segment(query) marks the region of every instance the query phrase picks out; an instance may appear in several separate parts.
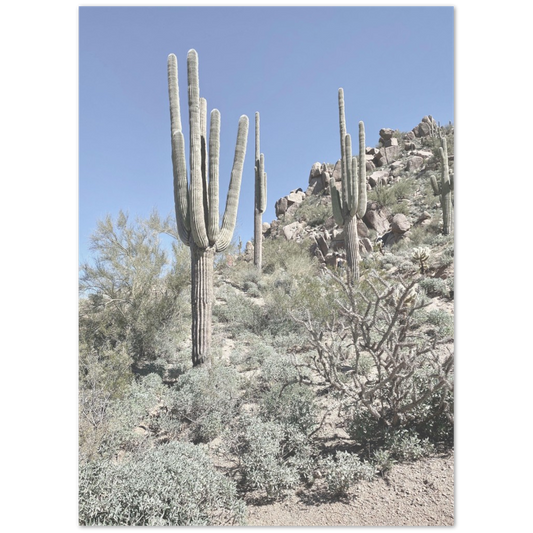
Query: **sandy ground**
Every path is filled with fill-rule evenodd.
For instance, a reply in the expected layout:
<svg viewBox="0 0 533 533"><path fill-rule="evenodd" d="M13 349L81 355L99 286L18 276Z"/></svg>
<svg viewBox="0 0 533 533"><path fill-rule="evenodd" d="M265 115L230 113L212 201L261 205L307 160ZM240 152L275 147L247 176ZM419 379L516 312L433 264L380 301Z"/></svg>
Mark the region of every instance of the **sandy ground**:
<svg viewBox="0 0 533 533"><path fill-rule="evenodd" d="M386 478L379 478L372 482L362 482L352 489L346 498L333 500L327 497L318 481L313 487L299 491L283 501L259 505L248 502L248 526L454 526L454 456L452 451L449 455L435 456L408 464L396 464Z"/></svg>

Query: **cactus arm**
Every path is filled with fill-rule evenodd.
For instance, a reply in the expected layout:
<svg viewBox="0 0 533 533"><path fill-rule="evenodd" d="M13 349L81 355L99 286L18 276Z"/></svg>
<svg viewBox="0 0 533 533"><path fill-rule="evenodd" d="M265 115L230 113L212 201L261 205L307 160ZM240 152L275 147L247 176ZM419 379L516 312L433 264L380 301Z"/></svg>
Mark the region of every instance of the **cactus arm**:
<svg viewBox="0 0 533 533"><path fill-rule="evenodd" d="M188 89L189 111L190 137L190 193L189 197L190 205L191 232L196 245L201 248L206 248L210 245L206 230L204 204L204 192L202 170L201 123L198 71L198 57L195 50L189 50L187 61L188 69Z"/></svg>
<svg viewBox="0 0 533 533"><path fill-rule="evenodd" d="M364 121L359 121L359 155L358 160L359 164L357 208L356 215L361 219L365 216L367 208L367 185L366 178L365 137Z"/></svg>
<svg viewBox="0 0 533 533"><path fill-rule="evenodd" d="M202 177L204 201L204 213L206 217L206 223L208 226L208 211L209 207L208 188L208 170L207 166L208 162L207 145L207 103L206 99L201 97L200 100L200 123L201 145Z"/></svg>
<svg viewBox="0 0 533 533"><path fill-rule="evenodd" d="M352 148L351 135L347 133L345 136L345 151L344 156L346 160L344 164L345 173L347 174L343 177L343 181L345 181L345 189L346 193L345 208L345 216L347 216L353 207L353 194L354 190L353 173L353 168L351 163L352 159Z"/></svg>
<svg viewBox="0 0 533 533"><path fill-rule="evenodd" d="M239 120L238 132L233 165L230 182L221 229L216 242L216 250L221 252L227 249L231 241L236 223L238 203L239 199L241 181L247 143L249 121L247 116L242 115Z"/></svg>
<svg viewBox="0 0 533 533"><path fill-rule="evenodd" d="M255 160L256 164L257 164L260 158L260 116L259 112L256 112L255 115Z"/></svg>
<svg viewBox="0 0 533 533"><path fill-rule="evenodd" d="M179 237L185 245L189 245L190 237L190 224L189 213L188 190L185 155L185 147L183 135L182 131L176 131L172 137L173 184L176 218Z"/></svg>
<svg viewBox="0 0 533 533"><path fill-rule="evenodd" d="M335 221L339 226L344 226L344 218L342 214L341 198L339 192L336 187L334 178L330 178L329 185L330 183L330 191L332 202L332 208Z"/></svg>
<svg viewBox="0 0 533 533"><path fill-rule="evenodd" d="M264 158L264 154L260 154L259 163L259 168L257 169L256 182L256 207L259 212L263 213L266 207L265 186Z"/></svg>
<svg viewBox="0 0 533 533"><path fill-rule="evenodd" d="M340 144L341 146L341 163L342 189L342 202L344 208L347 204L347 194L345 180L346 169L345 148L345 141L346 129L345 114L344 93L342 88L339 88L338 93L339 115Z"/></svg>
<svg viewBox="0 0 533 533"><path fill-rule="evenodd" d="M190 233L189 211L188 198L188 185L186 169L184 137L183 139L180 111L177 57L173 54L168 55L168 87L170 107L171 126L172 153L174 193L176 216L179 237L185 245L189 245Z"/></svg>
<svg viewBox="0 0 533 533"><path fill-rule="evenodd" d="M167 61L168 69L168 87L170 107L171 125L171 135L173 135L175 131L182 131L179 96L178 75L178 68L177 59L174 54L170 54Z"/></svg>
<svg viewBox="0 0 533 533"><path fill-rule="evenodd" d="M433 190L434 196L439 196L441 191L440 192L440 188L436 178L434 175L431 175L430 178L430 182Z"/></svg>
<svg viewBox="0 0 533 533"><path fill-rule="evenodd" d="M359 182L358 161L356 156L352 156L351 160L352 184L353 191L352 192L351 207L349 213L351 217L355 216L357 214L357 210L359 194Z"/></svg>
<svg viewBox="0 0 533 533"><path fill-rule="evenodd" d="M219 165L220 143L220 112L215 108L211 113L209 141L209 184L208 188L209 194L209 200L208 225L207 230L210 243L213 246L218 236L219 230Z"/></svg>

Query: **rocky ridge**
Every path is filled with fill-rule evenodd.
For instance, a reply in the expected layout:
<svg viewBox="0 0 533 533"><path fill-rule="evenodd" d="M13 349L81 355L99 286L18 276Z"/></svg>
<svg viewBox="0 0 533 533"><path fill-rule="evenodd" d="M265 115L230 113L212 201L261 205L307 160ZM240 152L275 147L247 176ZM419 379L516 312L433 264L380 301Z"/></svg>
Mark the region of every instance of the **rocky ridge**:
<svg viewBox="0 0 533 533"><path fill-rule="evenodd" d="M446 129L442 127L428 114L411 131L404 133L384 127L379 132L378 147L365 147L368 199L366 215L358 222L359 248L362 255L384 247L389 247L403 239L409 239L409 231L418 225L429 224L435 216L440 216L438 198L429 199L419 191L429 180L429 175L439 169L439 162L432 148L438 143L438 133ZM329 179L333 178L336 188L341 190L341 163L339 159L336 163L313 163L309 174L307 187L294 189L275 202L276 220L263 223L263 238L283 238L289 241L305 242L320 262L332 266L342 264L345 258L343 228L337 225L332 214ZM410 201L409 215L393 211L381 202L372 199L371 191L387 188L403 180L415 180L418 189ZM305 212L305 206L328 216L323 220L318 221ZM248 258L253 258L253 243L247 242L246 247ZM450 167L453 173L453 155L450 155ZM447 132L453 132L453 127L449 124Z"/></svg>

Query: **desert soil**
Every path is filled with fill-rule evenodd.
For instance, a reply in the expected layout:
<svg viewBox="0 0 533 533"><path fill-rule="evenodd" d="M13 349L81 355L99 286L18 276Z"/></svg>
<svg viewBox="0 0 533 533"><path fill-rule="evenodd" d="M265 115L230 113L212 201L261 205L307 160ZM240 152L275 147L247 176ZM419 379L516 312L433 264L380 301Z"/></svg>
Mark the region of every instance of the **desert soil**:
<svg viewBox="0 0 533 533"><path fill-rule="evenodd" d="M347 497L339 499L328 499L321 479L311 487L302 490L282 501L263 504L248 501L248 526L454 526L454 456L452 452L445 455L437 455L408 464L396 464L386 478L379 478L371 482L361 482L349 492Z"/></svg>

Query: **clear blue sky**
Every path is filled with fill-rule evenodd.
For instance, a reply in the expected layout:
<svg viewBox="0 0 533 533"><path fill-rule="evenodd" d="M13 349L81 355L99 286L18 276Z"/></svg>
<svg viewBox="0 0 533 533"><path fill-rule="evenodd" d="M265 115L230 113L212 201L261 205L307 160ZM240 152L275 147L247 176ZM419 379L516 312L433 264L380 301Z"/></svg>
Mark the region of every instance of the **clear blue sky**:
<svg viewBox="0 0 533 533"><path fill-rule="evenodd" d="M454 120L454 7L80 7L79 16L79 259L90 259L89 238L99 219L123 209L133 216L146 217L155 207L162 216L173 213L172 171L166 65L168 54L174 53L178 60L183 126L188 131L186 60L188 49L195 48L199 56L200 93L207 99L209 111L216 107L221 113L221 153L220 174L222 215L232 165L238 120L243 113L250 118L250 126L235 236L248 241L253 234L254 154L254 114L261 112L261 145L268 177L268 205L263 221L275 220L274 202L294 188L307 186L310 168L314 162L334 162L340 157L337 94L339 86L344 88L348 131L356 136L358 120L365 122L368 146L376 145L381 127L409 131L428 113L443 124Z"/></svg>

